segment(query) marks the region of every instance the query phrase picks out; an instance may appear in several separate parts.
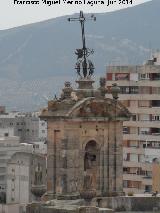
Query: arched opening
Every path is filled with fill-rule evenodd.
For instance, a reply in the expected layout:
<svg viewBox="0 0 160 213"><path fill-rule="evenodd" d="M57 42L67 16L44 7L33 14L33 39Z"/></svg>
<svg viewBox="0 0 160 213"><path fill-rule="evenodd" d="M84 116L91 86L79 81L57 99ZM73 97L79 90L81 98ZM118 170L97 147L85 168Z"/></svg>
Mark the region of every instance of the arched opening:
<svg viewBox="0 0 160 213"><path fill-rule="evenodd" d="M92 140L88 142L85 147L84 162L84 172L92 177L92 185L96 190L98 186L97 183L99 171L99 148L97 143L95 142L97 141Z"/></svg>
<svg viewBox="0 0 160 213"><path fill-rule="evenodd" d="M96 165L97 167L97 156L98 158L97 153L98 155L97 150L98 152L97 143L94 141L89 141L86 145L85 149L84 164L84 171L88 170L89 169L93 169Z"/></svg>

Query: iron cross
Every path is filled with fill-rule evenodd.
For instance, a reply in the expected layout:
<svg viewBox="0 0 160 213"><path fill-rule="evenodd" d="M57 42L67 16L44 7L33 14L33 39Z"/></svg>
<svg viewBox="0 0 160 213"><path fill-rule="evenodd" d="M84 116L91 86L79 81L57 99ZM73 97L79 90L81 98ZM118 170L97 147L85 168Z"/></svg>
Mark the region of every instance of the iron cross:
<svg viewBox="0 0 160 213"><path fill-rule="evenodd" d="M92 20L96 21L96 17L93 15L92 14L90 18L86 18L83 13L83 11L80 11L80 13L79 17L75 18L68 18L68 21L79 21L81 25L82 37L83 50L85 53L87 48L86 47L85 35L84 24L86 20Z"/></svg>

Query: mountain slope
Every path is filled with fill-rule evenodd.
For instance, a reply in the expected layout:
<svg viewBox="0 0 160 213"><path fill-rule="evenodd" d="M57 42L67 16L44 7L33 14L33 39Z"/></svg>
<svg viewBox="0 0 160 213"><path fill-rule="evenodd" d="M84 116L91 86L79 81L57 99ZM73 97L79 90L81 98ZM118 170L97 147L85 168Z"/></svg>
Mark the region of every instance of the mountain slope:
<svg viewBox="0 0 160 213"><path fill-rule="evenodd" d="M67 22L67 16L8 30L0 31L0 74L1 78L0 93L1 103L11 107L21 108L29 110L38 107L46 102L42 97L47 95L56 93L62 85L63 81L76 77L74 67L76 60L74 53L75 48L81 48L81 35L79 23L72 22L72 23ZM157 49L160 48L160 30L159 25L160 15L159 11L160 5L160 0L155 0L144 4L111 13L97 14L97 22L87 22L85 28L86 33L87 47L94 49L95 53L93 59L96 68L95 73L98 76L105 74L105 66L109 63L119 63L124 64L128 63L135 64L139 64L149 57L150 52L149 48Z"/></svg>

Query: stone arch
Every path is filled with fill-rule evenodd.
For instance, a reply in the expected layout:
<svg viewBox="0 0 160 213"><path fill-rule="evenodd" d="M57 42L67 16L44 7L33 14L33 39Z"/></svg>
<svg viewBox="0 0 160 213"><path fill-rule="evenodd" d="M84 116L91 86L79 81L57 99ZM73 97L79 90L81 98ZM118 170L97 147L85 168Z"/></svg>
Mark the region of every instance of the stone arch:
<svg viewBox="0 0 160 213"><path fill-rule="evenodd" d="M94 141L96 142L97 149L99 149L100 151L102 144L99 140L98 142L97 139L93 137L93 138L88 139L90 140L87 139L86 141L86 139L82 141L81 146L82 150L85 150L86 147L89 142Z"/></svg>

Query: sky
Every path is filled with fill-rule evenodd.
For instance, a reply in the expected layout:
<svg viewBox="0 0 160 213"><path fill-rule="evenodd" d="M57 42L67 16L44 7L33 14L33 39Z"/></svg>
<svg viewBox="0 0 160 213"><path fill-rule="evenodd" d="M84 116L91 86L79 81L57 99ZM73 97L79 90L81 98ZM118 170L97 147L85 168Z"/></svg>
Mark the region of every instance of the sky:
<svg viewBox="0 0 160 213"><path fill-rule="evenodd" d="M99 1L97 0L77 0L82 2L86 1L84 5L84 3L78 5L74 4L76 0L72 0L73 4L72 5L67 3L68 0L58 0L57 1L60 1L60 4L53 4L49 6L49 3L57 0L54 0L0 0L0 30L2 30L28 24L38 22L49 19L65 15L70 15L78 12L81 10L88 13L96 13L107 12L122 9L128 7L134 6L145 2L150 1L150 0L103 0L105 4L99 4L101 3L94 4L92 7L90 4L86 4L88 2L90 3L94 1ZM40 4L25 4L26 3L36 2L36 1ZM108 4L108 2L115 2L112 4ZM126 4L118 4L122 2ZM24 5L20 3L24 2ZM132 1L132 5L130 2Z"/></svg>

